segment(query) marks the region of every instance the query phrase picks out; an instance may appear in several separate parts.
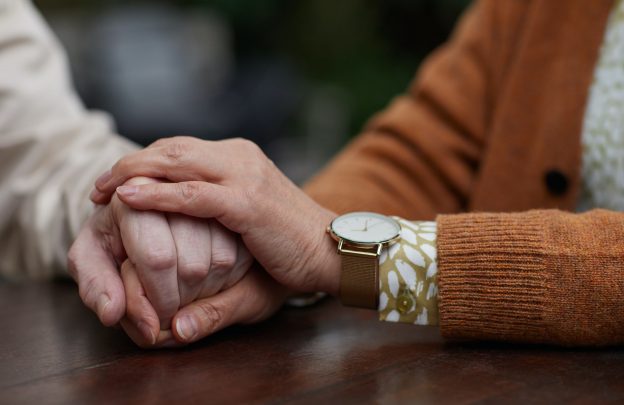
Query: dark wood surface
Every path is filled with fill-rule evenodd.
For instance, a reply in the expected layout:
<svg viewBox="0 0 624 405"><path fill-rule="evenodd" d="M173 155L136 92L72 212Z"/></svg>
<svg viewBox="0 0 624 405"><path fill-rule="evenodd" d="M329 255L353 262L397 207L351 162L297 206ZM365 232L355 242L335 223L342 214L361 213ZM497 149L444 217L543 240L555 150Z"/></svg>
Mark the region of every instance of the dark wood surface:
<svg viewBox="0 0 624 405"><path fill-rule="evenodd" d="M270 320L259 325L233 328L184 349L147 351L136 348L121 330L102 327L91 313L82 306L72 283L22 284L0 284L0 403L14 404L153 403L328 403L511 403L624 402L624 350L616 348L598 350L485 344L444 344L436 328L377 322L372 312L343 308L331 299L306 309L284 309Z"/></svg>

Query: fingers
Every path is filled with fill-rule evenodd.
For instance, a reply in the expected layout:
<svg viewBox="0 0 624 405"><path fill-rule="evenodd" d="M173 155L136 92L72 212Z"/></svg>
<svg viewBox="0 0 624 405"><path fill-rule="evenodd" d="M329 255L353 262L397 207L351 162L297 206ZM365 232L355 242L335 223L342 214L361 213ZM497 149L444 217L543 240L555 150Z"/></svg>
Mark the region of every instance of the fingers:
<svg viewBox="0 0 624 405"><path fill-rule="evenodd" d="M253 323L265 319L274 313L283 303L287 294L284 288L278 284L263 271L259 269L253 269L247 273L243 279L232 287L214 296L196 301L181 309L176 315L173 322L175 339L182 343L190 343L212 334L228 326L240 323Z"/></svg>
<svg viewBox="0 0 624 405"><path fill-rule="evenodd" d="M243 173L253 172L259 162L269 162L258 146L252 142L244 139L231 139L220 141L206 141L189 137L175 137L158 141L151 146L124 157L113 166L110 173L103 174L96 182L96 190L91 197L95 203L103 203L112 195L116 188L132 177L142 176L167 179L173 182L191 181L200 180L219 183L228 179L237 169L244 168Z"/></svg>
<svg viewBox="0 0 624 405"><path fill-rule="evenodd" d="M199 218L194 218L179 214L169 213L167 217L176 248L177 258L178 285L180 300L180 306L186 305L198 297L205 281L210 281L212 275L210 271L211 263L211 247L212 241L210 221Z"/></svg>
<svg viewBox="0 0 624 405"><path fill-rule="evenodd" d="M179 308L180 301L177 278L177 257L175 244L166 217L161 213L146 211L124 210L121 216L119 226L123 242L129 258L134 264L139 278L147 297L153 306L159 319L162 329L169 329L172 318Z"/></svg>
<svg viewBox="0 0 624 405"><path fill-rule="evenodd" d="M123 316L126 306L124 288L117 270L117 265L111 254L104 249L102 240L96 236L91 227L86 224L68 253L68 265L70 273L78 285L80 297L86 306L96 313L101 323L108 327L117 324Z"/></svg>
<svg viewBox="0 0 624 405"><path fill-rule="evenodd" d="M126 297L126 320L121 324L136 344L142 347L148 347L154 345L160 330L160 323L156 312L147 298L139 280L134 266L128 259L122 264L121 271L121 276L123 281Z"/></svg>
<svg viewBox="0 0 624 405"><path fill-rule="evenodd" d="M197 296L202 298L211 296L222 290L224 285L228 280L237 263L238 243L236 235L223 226L216 220L210 220L209 224L211 232L210 263L210 271L208 276L204 281L199 295Z"/></svg>
<svg viewBox="0 0 624 405"><path fill-rule="evenodd" d="M97 204L108 204L113 194L106 194L100 191L95 187L90 193L89 197L91 201ZM110 169L98 177L95 184L104 184L111 179L112 173Z"/></svg>
<svg viewBox="0 0 624 405"><path fill-rule="evenodd" d="M235 234L216 221L213 221L213 243L212 248L213 256L212 261L217 263L221 260L228 262L227 258L220 258L215 257L215 252L219 252L223 249L222 238L227 241L235 256L236 260L233 264L229 266L222 285L220 289L226 289L231 287L239 281L247 272L253 263L254 259L245 246L241 237ZM210 295L209 292L203 292L202 296L206 297ZM227 234L222 237L218 236L221 234Z"/></svg>
<svg viewBox="0 0 624 405"><path fill-rule="evenodd" d="M132 208L139 210L152 210L181 213L196 217L215 218L229 229L242 234L242 225L249 210L243 209L243 198L237 195L229 188L216 184L198 181L177 183L166 183L132 186L122 186L117 189L117 194L122 201Z"/></svg>
<svg viewBox="0 0 624 405"><path fill-rule="evenodd" d="M127 318L123 318L120 323L122 328L134 343L138 346L145 349L164 348L179 347L185 344L176 341L171 330L160 330L156 338L155 343L149 344L145 339L134 323Z"/></svg>
<svg viewBox="0 0 624 405"><path fill-rule="evenodd" d="M168 214L169 223L175 241L178 258L178 283L180 294L180 307L184 306L198 298L210 297L225 288L232 286L241 279L253 262L253 258L244 246L240 237L226 228L215 220L205 220L178 214Z"/></svg>
<svg viewBox="0 0 624 405"><path fill-rule="evenodd" d="M208 180L219 178L222 174L225 167L231 163L220 151L222 148L219 142L203 141L195 138L185 137L177 137L158 142L149 147L126 156L116 163L109 173L103 174L96 182L96 191L92 196L93 201L100 204L113 193L116 187L133 177L142 176L153 178L165 178L171 181Z"/></svg>
<svg viewBox="0 0 624 405"><path fill-rule="evenodd" d="M240 235L236 235L237 247L237 258L236 263L234 267L229 273L228 278L223 287L225 289L232 287L235 284L242 279L245 274L251 267L254 262L254 258L248 250L245 245Z"/></svg>

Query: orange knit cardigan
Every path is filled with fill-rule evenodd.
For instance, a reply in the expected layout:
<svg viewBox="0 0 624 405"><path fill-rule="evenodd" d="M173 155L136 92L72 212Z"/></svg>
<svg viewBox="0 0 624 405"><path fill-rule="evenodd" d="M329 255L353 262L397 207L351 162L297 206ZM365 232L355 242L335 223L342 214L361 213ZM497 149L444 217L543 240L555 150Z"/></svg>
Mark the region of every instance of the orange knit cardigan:
<svg viewBox="0 0 624 405"><path fill-rule="evenodd" d="M362 133L305 187L315 200L339 213L354 210L370 210L421 220L437 217L440 325L443 336L452 339L479 339L571 345L607 345L624 343L624 213L599 210L574 215L580 187L581 133L584 110L612 0L480 0L469 9L451 39L425 62L407 94L397 97L387 109L373 118Z"/></svg>

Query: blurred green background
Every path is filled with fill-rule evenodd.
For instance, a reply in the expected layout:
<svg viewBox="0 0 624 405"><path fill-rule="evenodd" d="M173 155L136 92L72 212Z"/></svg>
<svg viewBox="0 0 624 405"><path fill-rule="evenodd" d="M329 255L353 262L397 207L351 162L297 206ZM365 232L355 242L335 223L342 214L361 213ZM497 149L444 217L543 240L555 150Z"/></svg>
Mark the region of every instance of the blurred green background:
<svg viewBox="0 0 624 405"><path fill-rule="evenodd" d="M294 180L302 180L321 165L352 136L357 134L366 119L386 105L392 97L404 91L424 57L447 38L468 0L299 0L199 0L139 2L111 1L46 0L37 3L68 51L78 90L88 106L108 111L115 117L121 133L144 145L161 136L186 133L209 139L242 136L256 140Z"/></svg>

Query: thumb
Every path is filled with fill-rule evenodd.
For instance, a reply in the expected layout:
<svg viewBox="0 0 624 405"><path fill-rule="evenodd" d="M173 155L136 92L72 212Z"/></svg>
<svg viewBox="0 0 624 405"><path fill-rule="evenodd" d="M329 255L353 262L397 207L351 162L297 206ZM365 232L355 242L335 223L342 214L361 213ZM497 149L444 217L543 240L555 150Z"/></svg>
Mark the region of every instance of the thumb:
<svg viewBox="0 0 624 405"><path fill-rule="evenodd" d="M282 286L278 284L261 269L253 268L234 286L211 297L198 300L181 309L173 319L173 326L174 338L183 343L190 343L199 340L231 325L243 323L254 323L266 319L279 309L287 297L287 290Z"/></svg>
<svg viewBox="0 0 624 405"><path fill-rule="evenodd" d="M80 297L87 307L94 311L104 326L111 326L117 324L124 314L126 306L124 288L115 263L111 256L103 250L101 241L97 238L89 227L83 229L68 253L68 264L69 272L78 285Z"/></svg>

